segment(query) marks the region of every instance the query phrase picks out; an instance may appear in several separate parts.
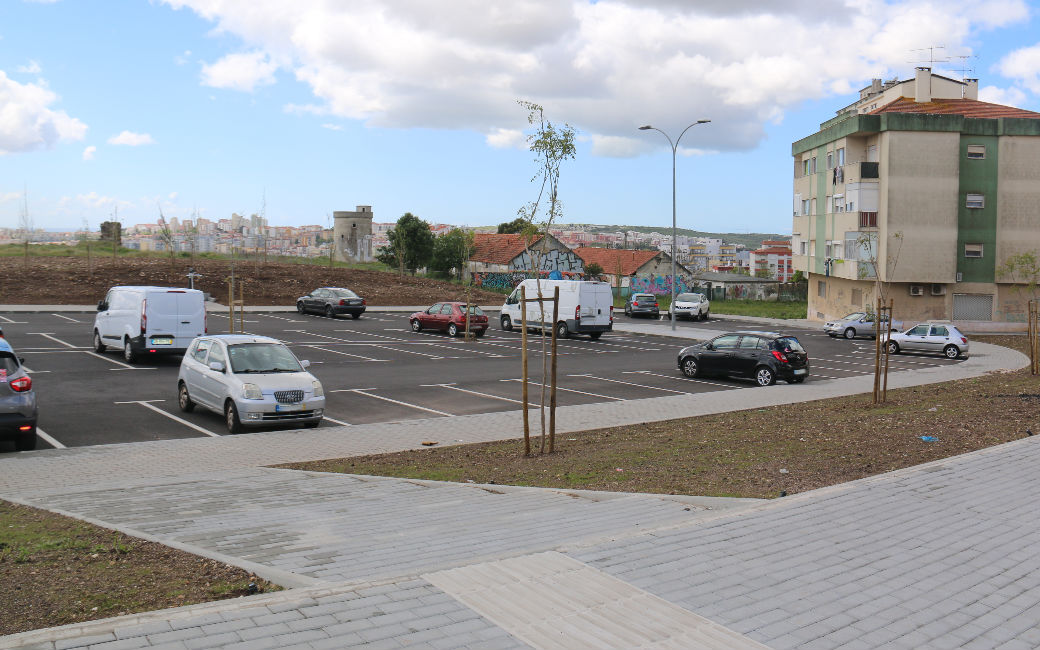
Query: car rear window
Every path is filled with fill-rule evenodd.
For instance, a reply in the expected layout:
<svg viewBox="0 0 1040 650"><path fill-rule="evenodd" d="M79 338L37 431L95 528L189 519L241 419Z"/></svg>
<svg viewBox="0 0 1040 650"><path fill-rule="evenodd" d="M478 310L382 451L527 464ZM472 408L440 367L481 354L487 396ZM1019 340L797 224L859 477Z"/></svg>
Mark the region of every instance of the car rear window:
<svg viewBox="0 0 1040 650"><path fill-rule="evenodd" d="M345 290L338 290L332 292L335 297L344 298L358 298L357 294L352 291L343 289Z"/></svg>
<svg viewBox="0 0 1040 650"><path fill-rule="evenodd" d="M774 345L779 351L804 352L804 349L796 337L783 337L775 340Z"/></svg>
<svg viewBox="0 0 1040 650"><path fill-rule="evenodd" d="M650 294L638 294L632 297L633 302L640 301L652 302L656 302L656 297Z"/></svg>
<svg viewBox="0 0 1040 650"><path fill-rule="evenodd" d="M0 371L3 371L4 377L0 378L0 381L6 379L6 376L12 374L17 371L19 367L18 362L14 355L8 352L0 352Z"/></svg>
<svg viewBox="0 0 1040 650"><path fill-rule="evenodd" d="M479 316L485 314L479 307L475 305L471 305L469 308L469 314Z"/></svg>

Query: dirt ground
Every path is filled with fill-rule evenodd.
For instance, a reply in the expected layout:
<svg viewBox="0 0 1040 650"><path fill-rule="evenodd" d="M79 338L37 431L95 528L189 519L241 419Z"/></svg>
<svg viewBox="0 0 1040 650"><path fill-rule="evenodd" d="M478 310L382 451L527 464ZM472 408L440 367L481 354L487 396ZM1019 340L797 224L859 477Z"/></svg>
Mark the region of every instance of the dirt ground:
<svg viewBox="0 0 1040 650"><path fill-rule="evenodd" d="M133 257L95 257L89 262L83 257L42 256L29 258L28 269L22 257L0 257L0 304L96 304L112 285L188 286L187 274L192 262L186 258L175 258L172 266L169 259ZM270 262L263 264L240 260L235 263L236 282L235 299L239 298L239 283L244 292L246 306L294 305L297 298L321 286L337 286L349 288L366 299L369 305L387 306L402 305L422 306L445 300L466 300L466 288L449 282L393 273L305 264ZM220 304L226 304L231 266L228 260L196 259L194 269L203 276L196 279L195 287L211 294ZM502 294L471 288L469 297L475 304L498 305L504 300Z"/></svg>

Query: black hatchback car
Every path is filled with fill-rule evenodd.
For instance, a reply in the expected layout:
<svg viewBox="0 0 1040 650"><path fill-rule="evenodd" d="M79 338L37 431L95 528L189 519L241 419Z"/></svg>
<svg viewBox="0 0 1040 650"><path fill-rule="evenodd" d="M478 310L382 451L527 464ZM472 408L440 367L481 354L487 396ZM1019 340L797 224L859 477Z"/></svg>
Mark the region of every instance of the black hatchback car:
<svg viewBox="0 0 1040 650"><path fill-rule="evenodd" d="M296 306L299 313L313 312L323 314L328 317L333 317L340 314L348 314L356 320L366 311L366 301L349 289L336 287L323 287L312 291L309 295L298 298Z"/></svg>
<svg viewBox="0 0 1040 650"><path fill-rule="evenodd" d="M809 374L809 362L808 355L796 337L770 332L736 332L721 335L710 340L682 349L678 356L678 366L684 375L691 378L707 375L720 375L753 379L760 386L773 385L778 378L790 383L803 383Z"/></svg>
<svg viewBox="0 0 1040 650"><path fill-rule="evenodd" d="M659 302L655 295L647 293L635 293L630 296L627 301L624 309L626 316L643 315L655 318L659 318Z"/></svg>

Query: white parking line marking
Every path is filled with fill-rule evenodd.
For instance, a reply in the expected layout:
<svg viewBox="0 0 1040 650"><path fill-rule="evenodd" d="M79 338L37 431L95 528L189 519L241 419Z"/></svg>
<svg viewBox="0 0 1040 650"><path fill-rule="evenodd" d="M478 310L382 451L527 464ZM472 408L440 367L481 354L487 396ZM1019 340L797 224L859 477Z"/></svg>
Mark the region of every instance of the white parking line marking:
<svg viewBox="0 0 1040 650"><path fill-rule="evenodd" d="M360 355L356 355L320 347L315 345L306 345L305 347L345 356L353 357L373 362L387 362L387 360L376 359Z"/></svg>
<svg viewBox="0 0 1040 650"><path fill-rule="evenodd" d="M207 311L207 315L212 315L216 317L229 318L227 314L222 313L213 311ZM248 323L257 323L260 321L254 320L247 320L242 321ZM235 321L237 322L240 320L236 314Z"/></svg>
<svg viewBox="0 0 1040 650"><path fill-rule="evenodd" d="M612 396L599 394L573 389L565 388L558 386L556 390L576 393L594 397L619 401L627 401L627 398L620 398ZM498 381L519 382L523 380L515 377L515 379L502 379ZM538 382L529 382L527 382L535 386L548 386Z"/></svg>
<svg viewBox="0 0 1040 650"><path fill-rule="evenodd" d="M639 384L613 379L600 377L589 374L572 374L566 376L573 377L584 377L631 386L676 393L681 394L690 394L688 392Z"/></svg>
<svg viewBox="0 0 1040 650"><path fill-rule="evenodd" d="M51 314L56 317L62 318L70 321L78 323L83 322L76 319L59 314L55 313Z"/></svg>
<svg viewBox="0 0 1040 650"><path fill-rule="evenodd" d="M26 373L31 374L37 374L48 373L52 371L41 371L33 370L28 367L22 364L22 368Z"/></svg>
<svg viewBox="0 0 1040 650"><path fill-rule="evenodd" d="M722 383L693 378L688 378L684 376L673 376L660 374L649 371L622 371L622 374L643 374L676 380L689 381L727 388L741 388Z"/></svg>
<svg viewBox="0 0 1040 650"><path fill-rule="evenodd" d="M331 391L329 392L352 392L408 407L417 409L449 417L453 415L453 414L401 401L400 401L366 392L367 390L377 390L373 388L371 389L342 389Z"/></svg>
<svg viewBox="0 0 1040 650"><path fill-rule="evenodd" d="M342 426L352 426L350 423L332 418L327 416L323 416L323 420L326 420Z"/></svg>
<svg viewBox="0 0 1040 650"><path fill-rule="evenodd" d="M457 387L451 384L424 384L423 387L440 387L489 398L515 403L522 404L523 401L490 394Z"/></svg>
<svg viewBox="0 0 1040 650"><path fill-rule="evenodd" d="M24 321L15 321L3 316L0 316L0 320L1 319L5 322L11 324L26 324L26 322Z"/></svg>
<svg viewBox="0 0 1040 650"><path fill-rule="evenodd" d="M292 323L300 323L305 321L296 320L285 317L280 316L276 316L269 314L263 314L267 317L286 321Z"/></svg>
<svg viewBox="0 0 1040 650"><path fill-rule="evenodd" d="M59 449L63 449L67 448L67 447L55 439L38 427L37 426L36 431L36 435L54 447Z"/></svg>
<svg viewBox="0 0 1040 650"><path fill-rule="evenodd" d="M157 399L159 400L141 400L135 401L115 402L115 404L139 404L162 415L180 423L192 429L211 437L220 437L220 435L207 430L159 408L152 405L150 402L161 402L166 400Z"/></svg>
<svg viewBox="0 0 1040 650"><path fill-rule="evenodd" d="M39 335L54 341L63 345L69 348L75 348L79 347L64 341L56 338L49 333L39 332L30 332L27 334L34 335Z"/></svg>
<svg viewBox="0 0 1040 650"><path fill-rule="evenodd" d="M410 342L404 341L401 343L387 343L387 344L372 342L357 342L326 335L307 332L303 330L284 330L297 332L341 342L350 343L354 343L399 352L404 352L441 360L444 356L426 354L426 353L409 350L398 350L394 348L386 348L387 345L406 345ZM372 335L393 340L399 340L394 337ZM348 330L336 330L339 331L350 331Z"/></svg>
<svg viewBox="0 0 1040 650"><path fill-rule="evenodd" d="M122 369L139 370L155 370L158 368L152 367L146 367L132 366L115 360L97 353L89 351L81 351L88 355L117 365L122 367Z"/></svg>

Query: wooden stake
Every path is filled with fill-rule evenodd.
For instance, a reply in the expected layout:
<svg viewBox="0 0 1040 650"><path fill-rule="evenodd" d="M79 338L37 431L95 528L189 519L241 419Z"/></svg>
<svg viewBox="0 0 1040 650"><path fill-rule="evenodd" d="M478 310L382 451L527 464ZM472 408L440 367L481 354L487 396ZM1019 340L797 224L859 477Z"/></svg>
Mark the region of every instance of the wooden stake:
<svg viewBox="0 0 1040 650"><path fill-rule="evenodd" d="M555 325L559 319L559 286L555 286L554 291L553 302L554 306L553 311L551 349L551 372L549 438L549 443L548 447L549 453L554 453L555 437L555 414L557 402L557 330Z"/></svg>
<svg viewBox="0 0 1040 650"><path fill-rule="evenodd" d="M229 279L228 286L228 296L229 318L229 334L234 334L234 301L233 294L234 296L233 288L234 280L233 276Z"/></svg>
<svg viewBox="0 0 1040 650"><path fill-rule="evenodd" d="M239 283L240 293L240 299L238 304L239 310L239 333L244 333L244 282Z"/></svg>
<svg viewBox="0 0 1040 650"><path fill-rule="evenodd" d="M530 435L528 405L528 372L527 339L526 294L525 287L521 284L521 323L522 377L522 400L524 440L524 456L531 456Z"/></svg>

